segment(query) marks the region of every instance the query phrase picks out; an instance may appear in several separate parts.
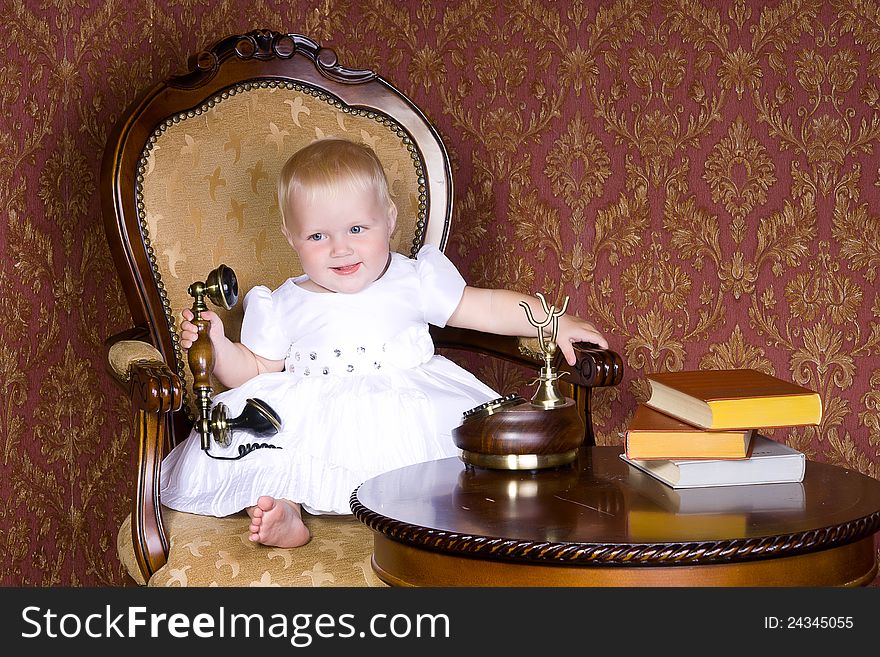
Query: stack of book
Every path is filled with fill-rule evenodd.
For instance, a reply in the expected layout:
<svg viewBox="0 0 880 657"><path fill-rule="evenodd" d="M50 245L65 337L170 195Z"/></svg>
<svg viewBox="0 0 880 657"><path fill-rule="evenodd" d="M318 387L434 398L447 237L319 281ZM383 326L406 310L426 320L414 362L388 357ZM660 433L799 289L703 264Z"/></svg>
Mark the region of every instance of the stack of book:
<svg viewBox="0 0 880 657"><path fill-rule="evenodd" d="M625 436L625 449L620 458L673 488L681 488L802 481L805 469L805 454L756 432L760 429L793 426L816 425L821 421L822 405L819 394L802 386L750 369L700 370L660 373L646 376L652 389L650 398L636 409Z"/></svg>

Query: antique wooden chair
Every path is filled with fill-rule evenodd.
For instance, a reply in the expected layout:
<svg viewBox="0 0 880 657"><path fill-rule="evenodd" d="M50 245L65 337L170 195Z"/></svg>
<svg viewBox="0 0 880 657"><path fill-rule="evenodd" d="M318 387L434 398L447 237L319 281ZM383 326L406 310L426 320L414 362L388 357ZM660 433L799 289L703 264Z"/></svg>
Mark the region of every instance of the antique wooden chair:
<svg viewBox="0 0 880 657"><path fill-rule="evenodd" d="M179 344L179 312L193 303L186 289L223 263L236 273L241 295L257 283L273 288L299 272L296 257L280 234L280 220L274 189L276 172L291 153L319 136L343 136L371 144L383 161L400 215L393 248L412 257L425 242L444 248L450 228L453 197L449 158L437 133L414 103L374 72L341 67L334 53L302 35L256 31L223 39L190 59L190 70L150 88L124 113L107 142L100 183L106 232L133 320L133 328L106 340L109 370L130 395L133 449L137 450L137 472L131 512L118 533L118 555L135 582L152 585L250 585L361 586L382 585L371 569L372 532L352 516L308 516L314 539L297 550L267 548L247 541L247 515L218 518L195 516L162 508L158 488L160 462L169 448L186 437L197 415L186 356ZM580 360L565 391L576 400L586 419L587 441L593 443L590 416L590 386L617 385L622 373L618 355L582 344ZM438 347L470 349L535 367L537 362L520 341L459 330L435 331ZM218 307L231 338L237 338L242 316L240 303L227 312Z"/></svg>

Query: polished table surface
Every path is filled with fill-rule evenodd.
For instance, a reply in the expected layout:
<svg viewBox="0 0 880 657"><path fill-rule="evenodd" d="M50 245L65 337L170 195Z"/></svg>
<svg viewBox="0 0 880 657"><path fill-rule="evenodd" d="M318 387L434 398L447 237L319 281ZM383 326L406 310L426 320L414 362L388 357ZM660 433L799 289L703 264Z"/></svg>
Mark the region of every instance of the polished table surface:
<svg viewBox="0 0 880 657"><path fill-rule="evenodd" d="M880 529L880 481L847 469L808 460L802 482L673 490L620 460L620 447L584 447L573 465L559 469L530 472L473 468L455 457L402 468L366 481L351 496L354 514L374 531L373 569L388 584L410 586L688 586L713 585L748 586L852 586L869 584L877 574L874 534Z"/></svg>

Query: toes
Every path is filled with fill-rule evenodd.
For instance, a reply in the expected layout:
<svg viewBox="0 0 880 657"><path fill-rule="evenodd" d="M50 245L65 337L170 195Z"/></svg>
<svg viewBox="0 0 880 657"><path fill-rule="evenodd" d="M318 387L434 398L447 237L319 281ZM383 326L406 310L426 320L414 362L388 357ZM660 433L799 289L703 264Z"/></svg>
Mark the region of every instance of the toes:
<svg viewBox="0 0 880 657"><path fill-rule="evenodd" d="M273 509L276 501L273 497L269 496L262 496L257 500L257 505L255 511L259 509L265 512L267 512Z"/></svg>

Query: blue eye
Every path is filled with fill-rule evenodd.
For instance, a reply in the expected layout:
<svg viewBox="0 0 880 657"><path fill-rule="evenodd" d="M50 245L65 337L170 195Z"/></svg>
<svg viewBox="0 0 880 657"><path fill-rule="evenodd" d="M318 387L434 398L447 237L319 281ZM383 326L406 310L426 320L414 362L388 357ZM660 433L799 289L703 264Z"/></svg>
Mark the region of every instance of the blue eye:
<svg viewBox="0 0 880 657"><path fill-rule="evenodd" d="M323 238L323 234L319 233L314 233L316 234L309 235L306 240L313 241L319 241Z"/></svg>
<svg viewBox="0 0 880 657"><path fill-rule="evenodd" d="M362 226L355 226L351 227L350 232L353 234L358 234L362 232L364 230Z"/></svg>

